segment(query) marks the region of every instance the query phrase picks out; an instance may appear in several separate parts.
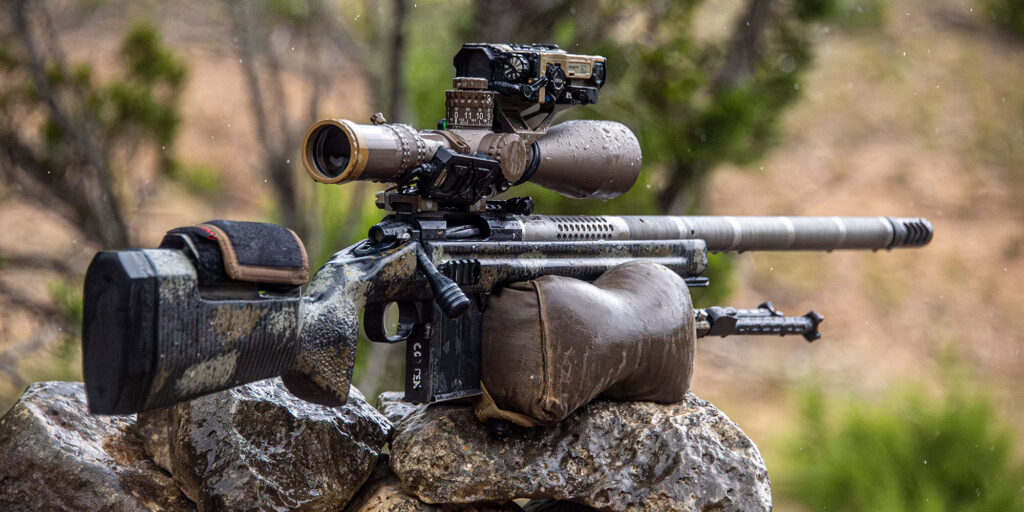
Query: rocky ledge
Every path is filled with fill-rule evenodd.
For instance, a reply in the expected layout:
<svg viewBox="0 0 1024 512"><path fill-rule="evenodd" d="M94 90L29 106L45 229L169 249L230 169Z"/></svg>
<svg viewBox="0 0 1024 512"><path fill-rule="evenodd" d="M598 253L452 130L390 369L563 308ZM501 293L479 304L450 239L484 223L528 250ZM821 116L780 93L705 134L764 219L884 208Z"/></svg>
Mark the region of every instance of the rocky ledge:
<svg viewBox="0 0 1024 512"><path fill-rule="evenodd" d="M31 385L19 400L0 421L0 510L94 510L139 511L149 510L180 511L196 510L194 506L175 485L171 477L162 471L145 453L141 441L131 430L135 418L88 415L83 387L80 383L46 382Z"/></svg>
<svg viewBox="0 0 1024 512"><path fill-rule="evenodd" d="M128 511L287 510L366 512L456 511L465 512L574 512L592 510L769 510L771 505L769 479L758 450L739 428L713 406L691 394L677 404L593 402L557 426L528 429L513 427L505 436L494 436L465 405L418 406L401 401L398 393L384 393L379 399L380 412L369 406L354 387L345 407L329 408L306 403L289 395L278 380L267 380L134 417L88 415L81 383L35 383L0 421L0 510L101 510Z"/></svg>
<svg viewBox="0 0 1024 512"><path fill-rule="evenodd" d="M496 437L474 417L472 409L462 405L438 405L412 409L389 393L382 396L378 405L395 423L390 465L402 488L429 503L503 502L516 498L569 501L604 511L727 510L770 510L771 500L768 472L756 447L739 427L709 403L689 393L679 404L661 405L648 402L592 402L556 426L527 429L513 426L505 437ZM535 510L559 510L556 505L529 505Z"/></svg>

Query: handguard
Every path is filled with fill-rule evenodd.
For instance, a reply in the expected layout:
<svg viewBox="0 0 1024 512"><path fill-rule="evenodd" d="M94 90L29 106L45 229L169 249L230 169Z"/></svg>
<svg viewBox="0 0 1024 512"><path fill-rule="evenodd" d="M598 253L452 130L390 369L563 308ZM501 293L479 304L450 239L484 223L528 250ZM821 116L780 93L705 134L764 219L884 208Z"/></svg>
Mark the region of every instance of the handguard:
<svg viewBox="0 0 1024 512"><path fill-rule="evenodd" d="M168 232L159 249L99 252L86 273L84 297L83 345L83 370L90 412L109 414L125 414L160 407L222 389L278 375L295 366L299 308L299 286L308 280L308 262L302 242L289 229L269 224L247 222L215 221Z"/></svg>

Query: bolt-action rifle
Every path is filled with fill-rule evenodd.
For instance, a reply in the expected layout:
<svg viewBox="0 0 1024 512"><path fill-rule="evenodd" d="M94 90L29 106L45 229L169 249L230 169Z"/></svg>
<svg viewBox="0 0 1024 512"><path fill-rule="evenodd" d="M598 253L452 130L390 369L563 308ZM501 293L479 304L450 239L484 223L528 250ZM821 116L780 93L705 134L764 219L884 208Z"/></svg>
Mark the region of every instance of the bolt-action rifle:
<svg viewBox="0 0 1024 512"><path fill-rule="evenodd" d="M430 403L480 395L481 324L490 293L503 284L557 274L592 281L619 264L640 260L660 263L684 278L688 287L706 286L707 253L719 251L877 249L923 246L932 238L932 226L922 218L856 217L535 216L530 198L493 199L513 186L529 181L571 197L611 199L629 190L642 167L639 142L627 126L611 121L570 121L552 125L555 114L573 105L594 104L607 73L604 57L569 54L551 45L465 44L455 57L454 88L446 92L446 116L435 130L417 131L408 125L387 123L377 114L368 126L334 118L313 124L301 145L304 168L317 182L339 184L361 179L392 184L376 196L376 205L389 213L369 230L368 238L335 254L307 283L308 267L300 241L285 229L262 224L219 221L169 232L160 248L98 253L86 276L83 340L84 373L90 410L100 413L134 413L265 378L281 376L291 392L310 401L337 405L348 398L362 310L366 337L377 343L406 343L405 395L411 402ZM819 313L788 318L766 303L753 310L715 307L694 311L697 336L748 334L801 335L809 341L818 338ZM397 304L397 322L389 329L387 309Z"/></svg>

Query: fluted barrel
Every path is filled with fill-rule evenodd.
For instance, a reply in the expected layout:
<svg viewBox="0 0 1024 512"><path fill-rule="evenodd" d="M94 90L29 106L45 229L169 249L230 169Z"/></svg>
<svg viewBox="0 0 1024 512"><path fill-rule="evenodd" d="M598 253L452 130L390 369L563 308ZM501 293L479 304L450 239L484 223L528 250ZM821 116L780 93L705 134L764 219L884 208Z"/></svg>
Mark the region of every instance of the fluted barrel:
<svg viewBox="0 0 1024 512"><path fill-rule="evenodd" d="M523 218L524 240L613 240L618 239L645 240L698 239L705 240L708 251L789 250L886 249L927 245L932 237L933 227L925 218L859 217L782 217L706 216L531 216Z"/></svg>

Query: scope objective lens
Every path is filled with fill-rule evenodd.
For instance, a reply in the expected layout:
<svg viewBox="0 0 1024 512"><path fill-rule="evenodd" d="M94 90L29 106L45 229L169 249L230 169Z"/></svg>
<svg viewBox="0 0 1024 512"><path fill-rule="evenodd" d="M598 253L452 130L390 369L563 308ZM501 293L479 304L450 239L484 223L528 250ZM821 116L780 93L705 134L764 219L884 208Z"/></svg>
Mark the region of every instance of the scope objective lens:
<svg viewBox="0 0 1024 512"><path fill-rule="evenodd" d="M327 178L336 178L344 171L348 164L351 156L351 147L347 136L341 128L331 125L325 125L319 129L314 139L312 159L318 171Z"/></svg>

